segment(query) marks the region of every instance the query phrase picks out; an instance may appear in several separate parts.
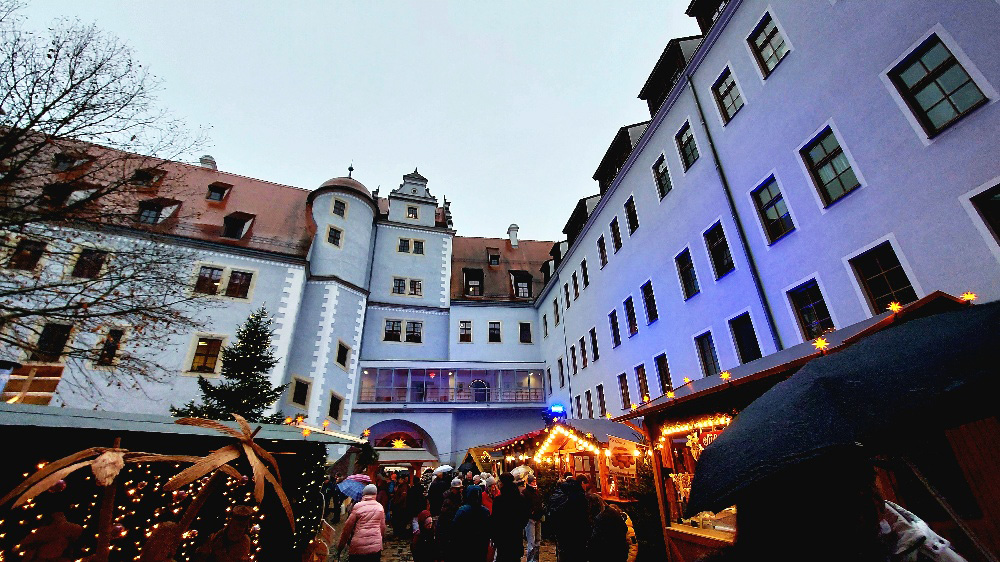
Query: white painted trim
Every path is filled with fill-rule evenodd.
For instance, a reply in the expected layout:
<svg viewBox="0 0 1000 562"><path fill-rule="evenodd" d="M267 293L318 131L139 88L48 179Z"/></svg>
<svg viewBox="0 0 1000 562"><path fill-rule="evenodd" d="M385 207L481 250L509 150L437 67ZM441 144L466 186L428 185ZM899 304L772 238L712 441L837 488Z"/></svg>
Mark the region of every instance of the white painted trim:
<svg viewBox="0 0 1000 562"><path fill-rule="evenodd" d="M782 291L784 301L793 323L797 329L798 343L802 343L807 341L804 336L804 329L800 324L798 315L792 305L788 292L812 280L815 280L819 288L825 304L829 313L835 329L842 326L837 316L834 308L826 297L830 294L826 289L824 284L818 272L814 272L793 283L786 286Z"/></svg>
<svg viewBox="0 0 1000 562"><path fill-rule="evenodd" d="M986 243L986 245L997 261L1000 262L1000 241L996 238L1000 235L1000 231L994 236L982 216L975 207L971 200L974 197L1000 184L1000 176L996 176L986 182L967 192L959 196L959 201L972 220L973 224Z"/></svg>
<svg viewBox="0 0 1000 562"><path fill-rule="evenodd" d="M702 156L701 150L695 132L690 115L687 115L682 124L673 135L673 139L682 172L682 177L686 177L688 172ZM685 126L690 130L698 156L689 166L685 166L685 163L680 143L680 135Z"/></svg>
<svg viewBox="0 0 1000 562"><path fill-rule="evenodd" d="M705 365L697 343L697 338L706 334L707 333L711 335L712 341L712 347L721 370L721 362L718 357L718 345L716 341L715 335L710 324L710 326L694 333L691 337L691 341L694 347L695 355L698 361L700 368L700 378L707 378ZM691 376L692 381L697 379Z"/></svg>
<svg viewBox="0 0 1000 562"><path fill-rule="evenodd" d="M865 293L857 274L850 261L884 243L889 242L892 249L900 263L918 299L926 295L918 281L914 272L900 246L893 232L890 232L884 236L842 257L842 262L846 269L856 295L863 307L869 311L869 318L885 312L884 310L875 310Z"/></svg>
<svg viewBox="0 0 1000 562"><path fill-rule="evenodd" d="M765 84L767 79L774 74L786 57L790 55L794 48L785 30L776 16L772 7L769 3L756 20L754 24L745 37L743 42L751 58L753 65L757 70L757 74L762 84ZM771 17L787 48L786 54L782 57L771 71L765 76L764 72L757 55L753 49L751 37L760 24L767 15Z"/></svg>
<svg viewBox="0 0 1000 562"><path fill-rule="evenodd" d="M791 205L785 196L786 194L781 181L778 177L775 169L771 169L768 173L751 186L746 194L756 218L757 229L763 243L765 251L770 251L772 245L794 234L798 229L798 223ZM782 236L773 242L771 242L757 205L757 201L753 193L760 188L772 178L773 178L778 187L787 208L793 224L793 229Z"/></svg>
<svg viewBox="0 0 1000 562"><path fill-rule="evenodd" d="M734 354L740 365L745 364L741 356L737 342L733 331L731 322L745 314L749 316L753 333L762 357L766 355L761 345L761 341L758 335L757 328L757 324L752 307L749 306L730 316L726 319L726 325L730 336L730 340L733 346Z"/></svg>
<svg viewBox="0 0 1000 562"><path fill-rule="evenodd" d="M667 162L665 150L662 150L650 168L650 172L653 178L654 192L657 198L657 202L660 203L669 195L669 192L660 197L659 193L659 189L656 171L656 167L658 163L662 162L663 166L667 173L668 178L670 182L670 193L676 189L673 182L672 173Z"/></svg>
<svg viewBox="0 0 1000 562"><path fill-rule="evenodd" d="M719 283L722 279L739 270L739 268L731 247L722 214L715 219L708 226L701 231L701 240L708 262L713 273L713 284ZM728 251L733 265L733 269L719 277L706 239L706 233L718 224L722 230Z"/></svg>
<svg viewBox="0 0 1000 562"><path fill-rule="evenodd" d="M715 75L716 77L709 86L711 98L716 109L715 113L718 119L719 127L724 128L730 124L747 104L747 100L740 82L735 73L731 60L727 60L725 64L719 72ZM743 104L730 119L726 121L716 93L715 87L726 70L728 70L733 79L735 85Z"/></svg>
<svg viewBox="0 0 1000 562"><path fill-rule="evenodd" d="M825 214L834 206L868 186L867 182L845 142L842 134L831 117L802 142L795 150L795 158L798 162L808 184L812 187L811 191L813 195L821 214ZM852 170L859 182L859 186L829 205L825 203L820 192L820 188L809 169L803 154L804 149L819 137L827 127L831 129L841 149L849 161Z"/></svg>

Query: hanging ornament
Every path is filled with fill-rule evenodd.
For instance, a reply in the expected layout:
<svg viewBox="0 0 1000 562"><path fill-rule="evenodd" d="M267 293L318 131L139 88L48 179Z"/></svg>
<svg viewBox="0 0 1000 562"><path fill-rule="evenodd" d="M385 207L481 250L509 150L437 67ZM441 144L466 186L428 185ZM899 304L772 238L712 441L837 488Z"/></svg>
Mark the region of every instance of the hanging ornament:
<svg viewBox="0 0 1000 562"><path fill-rule="evenodd" d="M123 452L111 451L106 451L99 456L93 461L92 468L96 481L99 486L106 486L112 483L124 466Z"/></svg>
<svg viewBox="0 0 1000 562"><path fill-rule="evenodd" d="M126 533L125 527L119 523L115 523L112 527L112 537L116 538L124 536Z"/></svg>
<svg viewBox="0 0 1000 562"><path fill-rule="evenodd" d="M242 475L239 480L240 483L242 484L246 484L249 480L248 476L244 475Z"/></svg>
<svg viewBox="0 0 1000 562"><path fill-rule="evenodd" d="M173 501L178 502L183 501L187 496L188 492L185 490L177 490L173 492Z"/></svg>
<svg viewBox="0 0 1000 562"><path fill-rule="evenodd" d="M67 486L67 484L65 480L60 479L53 484L49 489L50 492L56 493L61 492L65 490Z"/></svg>

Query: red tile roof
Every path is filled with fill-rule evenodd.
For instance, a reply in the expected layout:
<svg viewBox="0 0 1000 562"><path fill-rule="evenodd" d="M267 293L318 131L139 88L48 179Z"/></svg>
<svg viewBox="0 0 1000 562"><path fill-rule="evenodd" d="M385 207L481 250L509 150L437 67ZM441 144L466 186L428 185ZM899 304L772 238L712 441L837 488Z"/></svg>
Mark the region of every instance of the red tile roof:
<svg viewBox="0 0 1000 562"><path fill-rule="evenodd" d="M457 300L514 301L532 301L544 287L540 267L550 259L549 252L553 242L549 241L520 240L518 247L512 247L508 238L488 238L455 236L453 240L451 290L451 298ZM532 299L514 299L510 276L510 271L526 271L532 275ZM481 269L484 275L483 297L469 297L464 295L464 268ZM500 264L496 266L489 266L487 248L499 249Z"/></svg>

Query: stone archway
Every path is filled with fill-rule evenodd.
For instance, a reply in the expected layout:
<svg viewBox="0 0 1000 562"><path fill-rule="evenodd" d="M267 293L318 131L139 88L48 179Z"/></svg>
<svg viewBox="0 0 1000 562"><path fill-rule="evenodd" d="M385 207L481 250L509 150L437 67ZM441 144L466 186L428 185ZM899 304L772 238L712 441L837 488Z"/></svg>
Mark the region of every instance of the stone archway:
<svg viewBox="0 0 1000 562"><path fill-rule="evenodd" d="M399 418L380 421L368 428L370 430L369 441L376 447L391 447L394 441L401 440L406 447L424 449L434 456L438 456L438 448L430 434L417 424Z"/></svg>

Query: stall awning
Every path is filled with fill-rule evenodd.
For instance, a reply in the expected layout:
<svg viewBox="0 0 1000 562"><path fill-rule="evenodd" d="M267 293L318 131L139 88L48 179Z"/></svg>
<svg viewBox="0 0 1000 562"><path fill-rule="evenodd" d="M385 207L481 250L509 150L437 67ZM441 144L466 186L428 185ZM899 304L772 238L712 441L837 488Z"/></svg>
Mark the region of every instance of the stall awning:
<svg viewBox="0 0 1000 562"><path fill-rule="evenodd" d="M434 462L438 462L439 459L423 448L403 448L381 447L375 447L375 450L378 454L378 460L379 464L405 463L422 462L420 463Z"/></svg>
<svg viewBox="0 0 1000 562"><path fill-rule="evenodd" d="M76 428L139 432L218 436L218 432L211 429L175 424L176 418L168 416L100 411L14 403L10 404L0 404L0 426L33 426L55 428ZM361 438L344 433L327 431L313 431L307 438L303 437L301 429L293 426L270 424L251 424L252 427L262 426L255 440L305 440L329 444L352 444L364 442ZM233 421L221 423L238 430L238 424Z"/></svg>
<svg viewBox="0 0 1000 562"><path fill-rule="evenodd" d="M694 380L675 389L673 398L664 395L613 420L625 420L682 409L694 402L720 392L738 391L741 387L758 383L766 379L779 380L792 374L811 360L844 348L864 337L887 328L897 322L957 309L970 305L966 301L939 291L935 292L904 307L897 313L888 312L823 335L826 345L825 350L816 349L816 340L808 341L725 371L729 379L723 379L721 375ZM769 387L754 392L757 396Z"/></svg>

